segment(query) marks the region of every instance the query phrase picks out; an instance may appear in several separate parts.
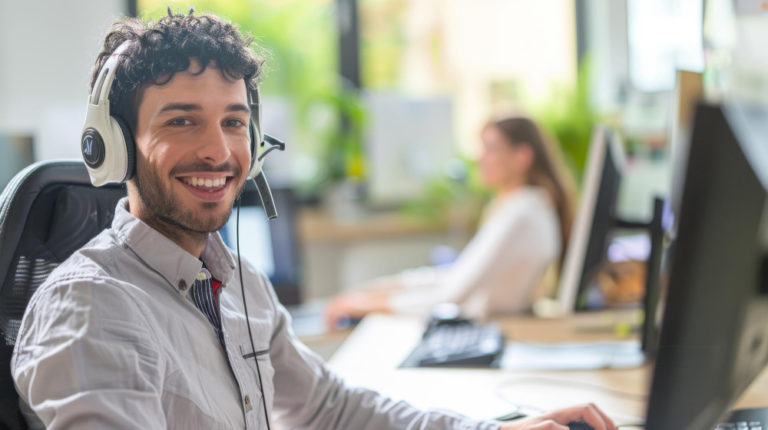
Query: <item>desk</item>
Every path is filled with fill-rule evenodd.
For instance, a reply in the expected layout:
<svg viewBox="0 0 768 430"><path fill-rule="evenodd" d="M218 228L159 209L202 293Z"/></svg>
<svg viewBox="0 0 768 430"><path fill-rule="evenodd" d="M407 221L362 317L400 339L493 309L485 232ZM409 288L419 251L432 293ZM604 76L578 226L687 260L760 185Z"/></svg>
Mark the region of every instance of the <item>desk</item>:
<svg viewBox="0 0 768 430"><path fill-rule="evenodd" d="M652 371L651 364L629 369L611 369L588 371L507 371L495 369L454 369L420 368L398 369L397 367L419 340L424 324L423 319L403 316L371 315L363 320L329 362L330 366L345 378L349 384L372 388L388 396L406 400L418 407L455 410L474 418L485 419L502 415L522 406L526 412L534 413L586 402L596 403L618 423L643 422ZM500 322L512 340L529 341L580 341L616 339L616 335L609 332L598 333L582 329L586 326L594 326L606 315L586 314L558 320L545 320L528 317L507 318ZM768 405L768 371L764 371L737 403L736 407L756 407Z"/></svg>

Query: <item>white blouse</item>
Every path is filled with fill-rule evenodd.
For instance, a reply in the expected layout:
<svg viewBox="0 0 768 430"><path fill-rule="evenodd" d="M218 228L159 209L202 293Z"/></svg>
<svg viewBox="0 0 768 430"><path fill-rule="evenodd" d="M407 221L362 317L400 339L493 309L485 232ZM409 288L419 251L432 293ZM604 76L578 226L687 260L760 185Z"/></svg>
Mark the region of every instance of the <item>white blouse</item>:
<svg viewBox="0 0 768 430"><path fill-rule="evenodd" d="M425 267L401 273L398 277L407 288L390 295L390 306L396 313L427 315L435 304L447 302L458 304L465 316L482 318L490 314L505 313L518 313L531 309L541 282L550 269L556 266L561 250L560 226L556 211L547 192L540 187L528 186L496 199L486 210L485 221L454 263L443 267Z"/></svg>

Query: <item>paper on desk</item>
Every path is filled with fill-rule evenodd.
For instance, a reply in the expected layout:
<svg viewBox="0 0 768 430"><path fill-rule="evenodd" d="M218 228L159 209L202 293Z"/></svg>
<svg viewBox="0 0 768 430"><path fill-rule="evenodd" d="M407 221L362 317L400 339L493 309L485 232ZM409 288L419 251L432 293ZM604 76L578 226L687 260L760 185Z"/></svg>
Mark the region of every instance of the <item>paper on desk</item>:
<svg viewBox="0 0 768 430"><path fill-rule="evenodd" d="M627 368L641 366L644 361L644 355L641 350L639 340L624 341L571 342L557 343L507 342L500 364L500 369L511 370L584 370L608 368Z"/></svg>

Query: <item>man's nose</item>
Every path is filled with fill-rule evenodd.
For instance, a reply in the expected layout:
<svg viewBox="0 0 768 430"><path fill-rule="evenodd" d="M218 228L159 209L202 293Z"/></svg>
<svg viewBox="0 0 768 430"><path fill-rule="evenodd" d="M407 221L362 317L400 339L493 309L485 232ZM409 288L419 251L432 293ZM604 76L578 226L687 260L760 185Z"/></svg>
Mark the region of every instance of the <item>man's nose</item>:
<svg viewBox="0 0 768 430"><path fill-rule="evenodd" d="M218 165L228 160L231 154L231 148L224 132L220 126L211 126L206 128L198 147L197 154L199 158L214 165Z"/></svg>

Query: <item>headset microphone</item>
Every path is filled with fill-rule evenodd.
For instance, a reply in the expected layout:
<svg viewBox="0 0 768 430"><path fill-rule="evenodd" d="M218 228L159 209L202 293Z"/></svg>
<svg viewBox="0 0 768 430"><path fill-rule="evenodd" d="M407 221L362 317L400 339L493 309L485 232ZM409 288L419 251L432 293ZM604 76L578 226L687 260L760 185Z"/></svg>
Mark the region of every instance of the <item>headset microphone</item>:
<svg viewBox="0 0 768 430"><path fill-rule="evenodd" d="M264 209L268 219L273 219L278 216L271 191L265 175L262 169L265 158L268 153L276 149L282 151L285 149L285 143L267 134L262 134L261 121L261 108L259 91L256 89L248 92L248 100L251 111L251 125L250 129L251 137L251 155L252 153L251 166L248 175L249 179L253 179ZM268 142L269 148L264 149Z"/></svg>
<svg viewBox="0 0 768 430"><path fill-rule="evenodd" d="M268 219L275 219L278 215L271 192L271 190L265 176L262 172L254 178L255 186L262 203L263 208Z"/></svg>
<svg viewBox="0 0 768 430"><path fill-rule="evenodd" d="M263 171L261 171L253 178L264 209L268 219L275 219L278 215L274 202L270 187ZM282 151L285 149L285 143L271 136L265 134L263 139L271 145L271 146L259 156L259 161L265 157L270 152L276 149Z"/></svg>

